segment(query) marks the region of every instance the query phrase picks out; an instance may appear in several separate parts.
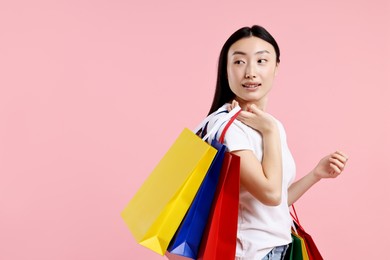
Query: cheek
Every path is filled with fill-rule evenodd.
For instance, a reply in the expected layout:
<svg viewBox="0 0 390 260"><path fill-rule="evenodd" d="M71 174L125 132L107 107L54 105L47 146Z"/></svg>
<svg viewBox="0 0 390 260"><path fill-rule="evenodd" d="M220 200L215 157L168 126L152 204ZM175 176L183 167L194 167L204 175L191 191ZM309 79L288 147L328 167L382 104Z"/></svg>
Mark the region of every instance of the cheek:
<svg viewBox="0 0 390 260"><path fill-rule="evenodd" d="M240 80L241 79L241 75L242 73L240 69L241 68L231 68L227 70L228 76L229 83L230 82L235 82Z"/></svg>
<svg viewBox="0 0 390 260"><path fill-rule="evenodd" d="M276 74L276 71L273 69L268 69L266 72L265 70L263 75L265 76L265 77L267 81L273 81L274 78Z"/></svg>

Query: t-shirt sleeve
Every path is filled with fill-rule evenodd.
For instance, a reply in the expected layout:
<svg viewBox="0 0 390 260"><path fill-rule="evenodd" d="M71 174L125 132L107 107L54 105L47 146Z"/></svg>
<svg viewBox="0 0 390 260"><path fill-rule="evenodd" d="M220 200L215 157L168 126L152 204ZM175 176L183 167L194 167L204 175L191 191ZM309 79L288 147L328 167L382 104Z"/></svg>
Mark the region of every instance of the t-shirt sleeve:
<svg viewBox="0 0 390 260"><path fill-rule="evenodd" d="M246 131L244 131L244 127L243 123L242 123L237 120L235 120L230 126L226 132L225 136L224 143L230 152L241 150L250 150L254 151L254 149L252 145L249 137ZM217 137L220 138L222 131L226 125L225 123L218 132Z"/></svg>

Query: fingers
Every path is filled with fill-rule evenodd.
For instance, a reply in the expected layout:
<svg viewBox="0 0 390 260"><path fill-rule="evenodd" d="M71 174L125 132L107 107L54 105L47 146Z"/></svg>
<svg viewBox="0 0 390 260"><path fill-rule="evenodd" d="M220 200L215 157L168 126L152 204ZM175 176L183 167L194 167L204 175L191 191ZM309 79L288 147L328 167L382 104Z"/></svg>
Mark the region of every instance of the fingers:
<svg viewBox="0 0 390 260"><path fill-rule="evenodd" d="M240 105L239 104L236 100L233 100L232 103L232 108L234 108Z"/></svg>
<svg viewBox="0 0 390 260"><path fill-rule="evenodd" d="M330 160L337 165L339 165L341 167L345 166L348 160L348 156L343 153L339 151L336 151L336 152L330 155Z"/></svg>
<svg viewBox="0 0 390 260"><path fill-rule="evenodd" d="M237 116L237 120L238 120L244 123L247 122L248 118L249 118L247 113L249 113L245 111L241 111L239 115Z"/></svg>
<svg viewBox="0 0 390 260"><path fill-rule="evenodd" d="M238 116L237 118L239 121L243 121L251 115L246 111L242 110ZM240 105L239 104L236 100L233 100L231 104L229 104L227 108L228 108L228 111L230 111L236 107Z"/></svg>
<svg viewBox="0 0 390 260"><path fill-rule="evenodd" d="M348 156L343 153L344 152L337 151L336 152L330 155L329 160L331 169L331 174L341 174L341 173L344 169L348 160Z"/></svg>
<svg viewBox="0 0 390 260"><path fill-rule="evenodd" d="M347 162L348 158L348 156L344 153L340 151L337 151L332 155L336 157L341 161L345 163Z"/></svg>
<svg viewBox="0 0 390 260"><path fill-rule="evenodd" d="M336 165L338 168L343 169L345 165L345 163L344 163L338 159L333 157L330 157L329 159L330 163Z"/></svg>
<svg viewBox="0 0 390 260"><path fill-rule="evenodd" d="M242 111L244 111L259 115L260 114L263 112L261 109L259 109L256 105L252 104L248 104L245 110ZM228 111L230 111L236 107L240 105L239 104L236 100L233 100L232 103L227 106Z"/></svg>
<svg viewBox="0 0 390 260"><path fill-rule="evenodd" d="M236 100L233 100L231 104L228 104L227 109L229 112L236 107L240 105L239 104Z"/></svg>
<svg viewBox="0 0 390 260"><path fill-rule="evenodd" d="M343 169L339 168L339 166L333 163L330 163L331 171L330 170L331 175L340 174L341 174L342 170Z"/></svg>
<svg viewBox="0 0 390 260"><path fill-rule="evenodd" d="M253 120L256 116L256 114L252 112L248 111L241 111L237 118L240 121L244 123L247 122L247 123Z"/></svg>
<svg viewBox="0 0 390 260"><path fill-rule="evenodd" d="M256 105L252 104L251 104L247 106L247 111L253 113L257 115L260 115L263 111L259 109Z"/></svg>
<svg viewBox="0 0 390 260"><path fill-rule="evenodd" d="M228 112L230 112L233 108L232 109L232 104L228 104L227 107Z"/></svg>

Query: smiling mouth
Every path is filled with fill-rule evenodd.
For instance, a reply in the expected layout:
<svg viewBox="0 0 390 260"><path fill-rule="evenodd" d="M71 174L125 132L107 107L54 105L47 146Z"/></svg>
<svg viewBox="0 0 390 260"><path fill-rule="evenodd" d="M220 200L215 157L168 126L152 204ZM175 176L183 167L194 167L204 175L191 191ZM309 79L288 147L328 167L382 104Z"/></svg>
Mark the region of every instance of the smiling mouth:
<svg viewBox="0 0 390 260"><path fill-rule="evenodd" d="M261 83L257 84L258 83L254 84L242 84L243 87L249 89L254 89L261 86Z"/></svg>

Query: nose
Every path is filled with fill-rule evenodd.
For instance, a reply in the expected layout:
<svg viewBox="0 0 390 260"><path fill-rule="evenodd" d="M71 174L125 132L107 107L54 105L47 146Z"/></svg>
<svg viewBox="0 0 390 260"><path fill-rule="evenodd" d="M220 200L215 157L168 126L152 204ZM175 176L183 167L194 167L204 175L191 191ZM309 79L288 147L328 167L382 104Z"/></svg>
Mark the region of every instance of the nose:
<svg viewBox="0 0 390 260"><path fill-rule="evenodd" d="M252 64L248 64L247 69L246 67L245 78L250 79L256 78L256 75L254 66Z"/></svg>

